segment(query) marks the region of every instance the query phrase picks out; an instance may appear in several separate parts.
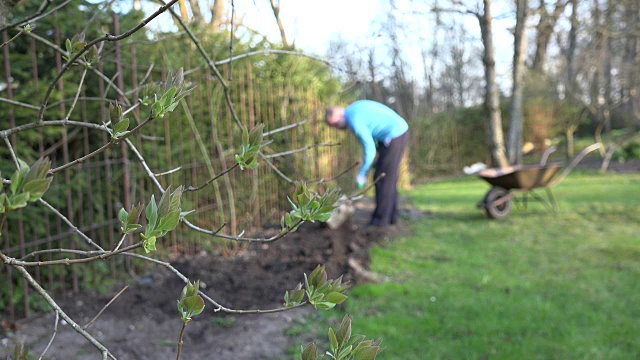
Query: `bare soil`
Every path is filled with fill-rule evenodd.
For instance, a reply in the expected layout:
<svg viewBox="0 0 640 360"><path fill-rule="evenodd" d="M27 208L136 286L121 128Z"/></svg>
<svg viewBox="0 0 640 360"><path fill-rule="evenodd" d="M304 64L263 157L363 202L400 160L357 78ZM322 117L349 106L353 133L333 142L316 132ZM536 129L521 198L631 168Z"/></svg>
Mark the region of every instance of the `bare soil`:
<svg viewBox="0 0 640 360"><path fill-rule="evenodd" d="M201 281L207 294L225 307L240 310L278 308L282 306L284 292L293 288L319 264L325 264L330 279L342 275L353 284L369 280L361 271L369 266L369 248L406 232L406 228L400 224L384 229L366 227L373 205L370 201L360 201L352 220L335 230L317 223L305 224L294 233L272 244L253 244L244 251L233 257L210 254L178 259L171 264L190 279ZM88 330L119 359L175 359L181 324L176 303L184 284L177 276L164 268L156 268L152 274L141 277L117 298ZM187 326L181 359L288 359L287 347L303 345L303 339L285 336L285 332L296 320L316 310L309 307L271 314L251 315L230 315L212 311L214 306L210 305ZM15 330L0 329L0 358L5 359L12 351L16 343L23 343L33 355L39 356L45 348L53 333L55 314L48 313L20 322ZM60 324L53 343L46 354L45 359L99 359L100 355L96 349L68 325ZM113 297L126 284L121 284L108 294L81 293L69 298L56 299L63 309L82 325L90 321ZM402 214L405 221L426 216L409 206L402 206ZM263 236L270 236L279 229L264 229Z"/></svg>

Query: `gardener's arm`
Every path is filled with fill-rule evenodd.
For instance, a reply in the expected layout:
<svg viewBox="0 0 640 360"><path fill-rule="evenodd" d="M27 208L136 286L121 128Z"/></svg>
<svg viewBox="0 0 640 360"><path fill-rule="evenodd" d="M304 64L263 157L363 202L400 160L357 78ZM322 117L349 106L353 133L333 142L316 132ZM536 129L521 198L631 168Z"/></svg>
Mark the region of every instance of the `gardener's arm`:
<svg viewBox="0 0 640 360"><path fill-rule="evenodd" d="M376 153L376 147L375 142L369 129L365 126L357 124L352 124L352 129L358 140L361 144L363 148L363 159L362 164L358 173L358 181L359 185L366 183L367 176L375 159Z"/></svg>

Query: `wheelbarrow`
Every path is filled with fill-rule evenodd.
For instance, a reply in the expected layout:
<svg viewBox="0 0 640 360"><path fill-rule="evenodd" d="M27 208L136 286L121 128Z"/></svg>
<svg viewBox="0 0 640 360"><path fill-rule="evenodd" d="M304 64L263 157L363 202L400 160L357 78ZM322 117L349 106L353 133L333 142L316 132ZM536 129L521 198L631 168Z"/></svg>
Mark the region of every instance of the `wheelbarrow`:
<svg viewBox="0 0 640 360"><path fill-rule="evenodd" d="M564 163L560 162L547 163L548 156L557 148L552 147L545 151L539 164L527 165L519 165L502 168L490 168L479 171L477 175L492 186L481 201L477 205L479 209L484 209L488 217L495 219L504 219L510 214L514 200L518 202L517 195L522 193L522 204L526 209L529 194L544 205L550 211L558 211L558 206L551 188L556 185L573 170L578 163L589 153L601 147L601 143L596 143L585 148L562 170ZM542 198L533 189L544 188L547 194L547 199Z"/></svg>

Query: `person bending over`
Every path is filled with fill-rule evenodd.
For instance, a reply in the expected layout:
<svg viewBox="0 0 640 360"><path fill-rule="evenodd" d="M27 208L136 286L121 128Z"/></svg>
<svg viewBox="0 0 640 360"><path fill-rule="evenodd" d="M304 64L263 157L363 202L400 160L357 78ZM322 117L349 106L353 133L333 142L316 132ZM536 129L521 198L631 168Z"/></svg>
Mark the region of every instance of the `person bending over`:
<svg viewBox="0 0 640 360"><path fill-rule="evenodd" d="M363 148L363 161L356 178L357 188L362 189L366 184L369 172L378 151L378 158L373 179L377 179L382 173L386 175L375 184L375 193L376 207L369 225L385 227L398 221L398 193L397 186L399 178L399 169L402 157L408 142L408 123L392 109L385 105L371 100L358 100L346 107L334 106L327 109L325 117L326 122L329 126L339 129L350 129L355 135Z"/></svg>

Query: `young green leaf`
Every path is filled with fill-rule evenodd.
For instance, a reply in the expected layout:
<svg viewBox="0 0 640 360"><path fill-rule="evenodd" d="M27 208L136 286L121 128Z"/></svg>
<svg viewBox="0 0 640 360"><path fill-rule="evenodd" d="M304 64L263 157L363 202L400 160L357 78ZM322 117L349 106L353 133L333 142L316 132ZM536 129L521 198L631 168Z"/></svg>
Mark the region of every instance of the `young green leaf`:
<svg viewBox="0 0 640 360"><path fill-rule="evenodd" d="M143 241L143 246L146 253L149 253L156 250L156 240L157 240L155 236L150 236Z"/></svg>
<svg viewBox="0 0 640 360"><path fill-rule="evenodd" d="M171 195L169 207L169 212L172 212L177 210L180 211L181 209L181 198L183 191L183 187L182 185L177 188L176 189Z"/></svg>
<svg viewBox="0 0 640 360"><path fill-rule="evenodd" d="M158 209L155 200L154 195L152 195L150 200L146 208L145 214L148 221L147 228L152 230L155 229L158 217Z"/></svg>
<svg viewBox="0 0 640 360"><path fill-rule="evenodd" d="M30 194L28 193L21 193L19 194L14 194L6 198L6 207L5 205L6 210L14 210L28 206L27 205L27 201L29 200Z"/></svg>
<svg viewBox="0 0 640 360"><path fill-rule="evenodd" d="M53 179L52 177L47 177L49 178L44 178L31 180L26 182L23 187L22 191L30 195L28 201L32 202L36 201L41 198L48 189Z"/></svg>
<svg viewBox="0 0 640 360"><path fill-rule="evenodd" d="M309 344L303 349L301 356L301 360L317 360L318 356L318 352L317 343L313 342Z"/></svg>
<svg viewBox="0 0 640 360"><path fill-rule="evenodd" d="M169 213L169 206L171 190L171 186L170 184L162 195L160 200L158 203L158 211L159 217L162 217Z"/></svg>
<svg viewBox="0 0 640 360"><path fill-rule="evenodd" d="M194 295L185 298L182 300L182 304L184 308L190 312L201 311L205 306L204 300L198 295Z"/></svg>
<svg viewBox="0 0 640 360"><path fill-rule="evenodd" d="M328 334L329 336L331 347L332 352L334 353L338 350L339 344L333 329L331 328L329 328Z"/></svg>
<svg viewBox="0 0 640 360"><path fill-rule="evenodd" d="M19 169L16 170L11 178L11 184L10 189L13 194L17 194L17 193L21 192L26 177L30 169L28 165L22 160L18 160L20 165Z"/></svg>
<svg viewBox="0 0 640 360"><path fill-rule="evenodd" d="M326 297L326 301L330 302L334 304L340 304L345 301L348 297L345 295L341 293L337 292L330 292Z"/></svg>
<svg viewBox="0 0 640 360"><path fill-rule="evenodd" d="M123 208L121 208L118 214L118 218L121 222L123 226L124 228L124 226L128 225L128 215L127 211ZM123 230L124 232L124 229Z"/></svg>
<svg viewBox="0 0 640 360"><path fill-rule="evenodd" d="M137 224L138 222L143 209L143 204L139 202L136 206L132 207L131 211L128 215L127 222L130 224Z"/></svg>
<svg viewBox="0 0 640 360"><path fill-rule="evenodd" d="M128 118L125 118L118 122L114 125L114 132L116 135L117 138L119 134L124 134L128 130L130 122Z"/></svg>
<svg viewBox="0 0 640 360"><path fill-rule="evenodd" d="M336 334L336 338L339 344L342 345L348 342L351 335L351 331L352 331L351 327L352 317L346 314L342 321L339 329ZM329 299L327 295L327 300L331 302L337 303ZM346 300L346 296L341 294L337 295L342 295ZM337 293L332 293L335 294Z"/></svg>
<svg viewBox="0 0 640 360"><path fill-rule="evenodd" d="M157 229L163 232L162 236L163 235L172 230L176 227L179 222L180 218L180 212L181 211L177 210L168 214L160 220L158 224Z"/></svg>
<svg viewBox="0 0 640 360"><path fill-rule="evenodd" d="M380 348L377 346L366 346L354 351L354 355L353 359L356 360L373 360L375 359L377 354L380 352Z"/></svg>

